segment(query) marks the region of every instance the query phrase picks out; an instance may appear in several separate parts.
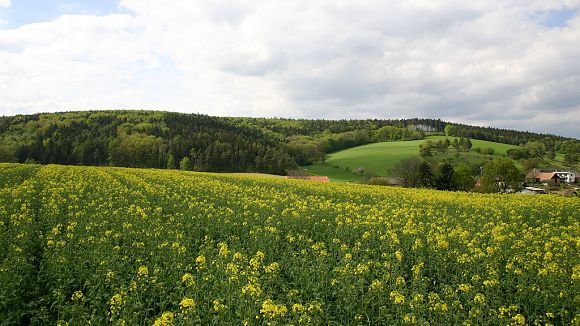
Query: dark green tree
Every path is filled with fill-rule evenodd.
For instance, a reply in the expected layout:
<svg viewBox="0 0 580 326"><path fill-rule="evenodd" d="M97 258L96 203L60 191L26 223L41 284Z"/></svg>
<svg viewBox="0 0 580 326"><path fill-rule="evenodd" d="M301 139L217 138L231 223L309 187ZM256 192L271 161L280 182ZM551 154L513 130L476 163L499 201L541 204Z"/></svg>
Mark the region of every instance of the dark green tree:
<svg viewBox="0 0 580 326"><path fill-rule="evenodd" d="M419 167L419 171L420 185L423 187L429 188L433 186L434 180L434 176L431 168L429 164L425 161L423 161Z"/></svg>
<svg viewBox="0 0 580 326"><path fill-rule="evenodd" d="M456 188L454 176L454 169L452 165L448 163L443 163L439 168L439 172L435 180L435 185L436 189L441 190L455 190Z"/></svg>

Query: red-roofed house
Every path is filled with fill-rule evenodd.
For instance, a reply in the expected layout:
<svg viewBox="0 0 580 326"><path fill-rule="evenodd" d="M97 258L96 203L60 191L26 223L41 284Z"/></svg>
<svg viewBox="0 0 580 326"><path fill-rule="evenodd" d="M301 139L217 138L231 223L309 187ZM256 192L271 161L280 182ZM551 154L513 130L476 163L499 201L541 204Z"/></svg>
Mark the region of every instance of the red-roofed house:
<svg viewBox="0 0 580 326"><path fill-rule="evenodd" d="M527 180L531 182L537 182L555 184L559 184L561 180L560 176L555 172L543 172L539 170L535 169L533 169L526 177Z"/></svg>
<svg viewBox="0 0 580 326"><path fill-rule="evenodd" d="M330 181L328 176L286 176L287 179L292 179L307 180L323 182L328 182Z"/></svg>

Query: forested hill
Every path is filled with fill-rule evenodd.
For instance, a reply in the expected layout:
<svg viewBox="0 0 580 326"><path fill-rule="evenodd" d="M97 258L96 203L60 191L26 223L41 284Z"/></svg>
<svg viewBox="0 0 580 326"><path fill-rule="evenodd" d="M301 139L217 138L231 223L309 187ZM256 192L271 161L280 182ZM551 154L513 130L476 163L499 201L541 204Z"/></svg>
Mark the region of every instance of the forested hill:
<svg viewBox="0 0 580 326"><path fill-rule="evenodd" d="M548 134L543 134L524 131L513 130L487 127L474 126L462 124L450 123L446 123L445 133L451 136L463 137L489 141L514 145L519 145L531 142L547 142L548 147L549 145L559 141L574 140L569 138L565 137Z"/></svg>
<svg viewBox="0 0 580 326"><path fill-rule="evenodd" d="M446 122L439 119L404 119L326 120L252 118L227 118L237 125L257 128L276 137L286 139L287 149L299 165L309 165L323 160L326 154L357 146L376 142L410 140L422 139L426 135L430 134L463 137L515 145L524 145L530 143L542 143L545 150L549 152L578 153L580 146L580 142L574 139L553 135L486 127L474 126Z"/></svg>
<svg viewBox="0 0 580 326"><path fill-rule="evenodd" d="M443 132L446 124L445 122L439 119L421 119L417 118L409 119L367 119L363 120L345 119L336 120L314 119L296 119L274 118L261 118L237 117L228 119L237 124L249 126L254 126L286 136L316 136L325 133L330 133L334 134L364 130L371 131L387 126L392 126L402 128L409 128L421 130L427 132Z"/></svg>
<svg viewBox="0 0 580 326"><path fill-rule="evenodd" d="M81 112L49 113L0 117L0 161L50 163L74 165L107 165L133 167L178 168L201 171L261 172L283 174L289 169L323 160L326 153L373 142L419 139L428 134L436 133L519 145L531 142L542 142L548 151L558 151L562 148L574 147L572 152L578 152L579 140L550 135L449 123L438 119L422 119L312 120L300 119L212 117L207 115L175 113L154 111L83 111Z"/></svg>
<svg viewBox="0 0 580 326"><path fill-rule="evenodd" d="M244 118L228 118L233 122L240 125L254 126L286 136L297 136L301 135L316 136L325 133L340 133L364 130L371 131L387 126L416 130L433 133L444 133L449 136L464 137L516 145L524 144L531 141L543 141L547 139L554 141L574 140L573 139L561 136L524 131L468 125L442 121L441 119L421 119L417 118L407 119L375 119L353 120L344 119L338 120L312 119L257 118L242 117Z"/></svg>
<svg viewBox="0 0 580 326"><path fill-rule="evenodd" d="M295 167L295 161L286 151L280 140L267 135L257 129L236 125L227 119L195 114L143 111L96 111L25 115L0 118L0 161L7 161L91 165L107 165L131 167L181 168L203 171L254 171L283 174L288 169Z"/></svg>

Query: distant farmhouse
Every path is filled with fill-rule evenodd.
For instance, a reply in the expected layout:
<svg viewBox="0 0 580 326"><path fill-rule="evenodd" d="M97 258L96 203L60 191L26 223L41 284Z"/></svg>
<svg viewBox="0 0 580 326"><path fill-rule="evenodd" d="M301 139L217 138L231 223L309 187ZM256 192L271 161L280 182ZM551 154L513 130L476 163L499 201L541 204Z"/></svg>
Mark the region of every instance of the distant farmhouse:
<svg viewBox="0 0 580 326"><path fill-rule="evenodd" d="M330 181L328 176L286 176L286 179L292 179L307 180L323 182L328 182Z"/></svg>
<svg viewBox="0 0 580 326"><path fill-rule="evenodd" d="M576 173L571 171L550 171L534 169L525 177L528 182L537 183L550 184L557 185L563 182L569 184L578 182L578 177Z"/></svg>
<svg viewBox="0 0 580 326"><path fill-rule="evenodd" d="M540 170L534 169L526 176L526 181L533 183L540 183L557 185L561 183L561 178L554 172L541 172Z"/></svg>

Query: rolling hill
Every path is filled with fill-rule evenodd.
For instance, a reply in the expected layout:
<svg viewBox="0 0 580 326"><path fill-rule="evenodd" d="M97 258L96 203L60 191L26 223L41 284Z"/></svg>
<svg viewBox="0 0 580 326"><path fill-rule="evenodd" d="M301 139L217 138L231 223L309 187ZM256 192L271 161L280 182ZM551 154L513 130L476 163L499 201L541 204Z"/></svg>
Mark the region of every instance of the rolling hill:
<svg viewBox="0 0 580 326"><path fill-rule="evenodd" d="M432 135L445 133L451 141L455 137L470 137L474 148L493 148L496 155L502 155L515 145L531 143L539 144L556 156L556 161L546 162L551 167L564 166L563 161L570 167L580 160L580 141L553 135L461 125L432 119L391 119L343 120L223 117L155 111L109 110L34 114L0 117L0 162L7 162L99 166L107 165L129 167L177 169L214 172L256 172L283 175L301 166L312 164L327 156L326 163L307 167L310 174L330 176L333 181L360 181L362 177L351 172L359 167L378 175L387 175L390 168L401 159L418 155L418 145L425 140L411 140L431 136L426 139L438 140L446 137ZM454 149L448 154L438 154L436 159L456 163L463 161L474 167L492 157L476 153L453 155Z"/></svg>
<svg viewBox="0 0 580 326"><path fill-rule="evenodd" d="M293 158L288 155L282 140L250 126L237 125L228 119L203 115L152 111L93 111L54 113L0 117L0 162L33 162L45 164L84 165L107 165L129 167L165 168L172 169L179 167L189 170L229 172L256 172L284 174L286 170L296 166Z"/></svg>
<svg viewBox="0 0 580 326"><path fill-rule="evenodd" d="M356 147L330 154L324 163L304 167L310 175L328 175L333 182L360 182L364 178L352 172L355 168L362 167L368 171L381 176L389 176L390 169L398 162L404 159L415 156L419 156L418 146L427 139L435 141L447 138L451 141L457 137L433 136L421 140L376 143ZM496 155L504 155L511 148L517 147L512 145L480 140L471 140L474 148L493 148ZM485 159L484 155L471 152L469 153L462 153L461 159L465 159L469 162L476 163ZM455 159L452 153L452 149L447 155L450 162Z"/></svg>

